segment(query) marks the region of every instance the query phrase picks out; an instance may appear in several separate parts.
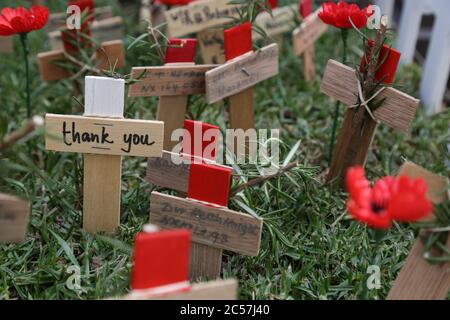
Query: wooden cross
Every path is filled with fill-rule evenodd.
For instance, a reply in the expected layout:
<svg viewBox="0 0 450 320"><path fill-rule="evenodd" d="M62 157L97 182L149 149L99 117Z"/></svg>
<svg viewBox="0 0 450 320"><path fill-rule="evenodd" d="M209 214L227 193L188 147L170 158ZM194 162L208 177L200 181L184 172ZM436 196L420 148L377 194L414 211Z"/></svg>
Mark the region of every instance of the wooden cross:
<svg viewBox="0 0 450 320"><path fill-rule="evenodd" d="M448 296L450 288L450 263L436 264L431 264L424 259L424 245L421 238L426 236L426 232L422 230L419 235L392 287L388 296L388 300L445 300ZM411 178L422 178L427 182L428 188L427 197L435 204L439 204L450 200L448 193L449 183L448 179L434 174L429 171L410 162L405 162L401 168L398 175L405 175ZM450 235L447 242L448 249L450 250Z"/></svg>
<svg viewBox="0 0 450 320"><path fill-rule="evenodd" d="M230 22L239 16L238 9L243 5L235 4L230 4L228 0L201 0L192 2L186 5L173 8L164 12L165 19L168 27L168 34L172 37L179 37L188 35L193 33L197 33L197 38L199 42L201 54L204 64L221 64L225 62L223 42L223 25Z"/></svg>
<svg viewBox="0 0 450 320"><path fill-rule="evenodd" d="M123 119L125 81L120 79L86 76L85 81L85 108L84 116L78 116L46 114L46 149L56 151L84 153L83 215L83 228L92 233L103 231L112 232L116 230L120 223L121 168L122 156L161 157L163 141L163 123L159 121L135 120Z"/></svg>
<svg viewBox="0 0 450 320"><path fill-rule="evenodd" d="M254 122L254 90L253 86L260 82L278 74L278 48L277 44L272 44L262 48L257 51L252 51L252 27L251 23L244 23L244 24L225 30L224 35L225 54L227 62L225 64L206 72L206 88L207 102L211 104L219 101L225 98L229 98L230 125L232 129L240 129L247 130L255 127Z"/></svg>
<svg viewBox="0 0 450 320"><path fill-rule="evenodd" d="M273 0L268 2L271 7L271 13L267 12L261 12L256 18L254 23L268 36L276 39L281 48L282 39L282 34L291 31L295 27L296 21L296 13L299 9L298 4L294 4L287 6L282 7L278 7L278 1ZM253 40L258 40L262 38L261 34L255 31L253 33Z"/></svg>
<svg viewBox="0 0 450 320"><path fill-rule="evenodd" d="M253 217L227 209L232 170L231 168L213 163L215 154L208 159L182 154L164 152L162 159L148 159L147 180L153 184L187 193L187 199L167 195L154 191L151 196L150 221L162 229L175 228L190 228L193 232L193 243L191 259L191 279L195 280L200 277L216 278L220 276L223 249L254 256L258 255L262 228L262 219ZM186 144L199 144L198 135L194 135L194 140L184 141L183 150L196 148L185 148ZM200 127L201 136L210 126L195 121L195 125ZM201 143L203 155L208 145ZM196 132L191 126L191 131Z"/></svg>
<svg viewBox="0 0 450 320"><path fill-rule="evenodd" d="M132 274L132 291L122 299L142 300L153 299L188 300L198 300L202 299L211 300L235 300L237 295L237 281L233 279L223 280L219 280L191 285L188 280L189 272L189 263L192 233L187 229L159 231L157 227L152 225L144 225L144 232L139 233L135 238L134 253L133 257L134 263Z"/></svg>
<svg viewBox="0 0 450 320"><path fill-rule="evenodd" d="M25 236L29 219L29 212L30 208L28 202L20 198L2 193L0 193L0 243L13 243L23 241Z"/></svg>
<svg viewBox="0 0 450 320"><path fill-rule="evenodd" d="M391 87L386 87L374 100L383 102L373 113L373 119L368 113L364 106L356 107L360 98L357 76L355 70L336 61L329 59L321 86L321 91L331 97L337 99L348 106L354 106L346 111L343 123L334 152L330 170L327 177L327 181L333 180L341 184L348 168L355 165L364 165L377 125L377 121L388 125L394 129L404 133L408 132L419 104L419 100ZM394 79L400 55L396 50L384 45L379 58L387 58L377 72L376 79L386 84L391 84ZM368 101L371 97L365 97Z"/></svg>
<svg viewBox="0 0 450 320"><path fill-rule="evenodd" d="M0 36L0 53L12 53L13 51L13 37L11 36L6 36L8 37L2 36Z"/></svg>
<svg viewBox="0 0 450 320"><path fill-rule="evenodd" d="M178 142L172 140L172 133L177 129L182 129L187 109L188 101L190 95L205 93L205 72L215 67L215 65L194 65L197 41L194 39L171 39L168 47L166 53L164 66L152 67L134 67L132 70L132 77L138 81L130 86L129 97L142 97L159 96L157 119L165 123L164 134L164 150L171 151Z"/></svg>
<svg viewBox="0 0 450 320"><path fill-rule="evenodd" d="M318 16L320 9L312 13L312 0L301 0L300 12L304 20L300 26L293 31L293 39L294 53L297 57L303 55L304 69L304 79L309 82L314 80L316 74L315 61L315 49L314 44L319 37L327 30L327 26Z"/></svg>

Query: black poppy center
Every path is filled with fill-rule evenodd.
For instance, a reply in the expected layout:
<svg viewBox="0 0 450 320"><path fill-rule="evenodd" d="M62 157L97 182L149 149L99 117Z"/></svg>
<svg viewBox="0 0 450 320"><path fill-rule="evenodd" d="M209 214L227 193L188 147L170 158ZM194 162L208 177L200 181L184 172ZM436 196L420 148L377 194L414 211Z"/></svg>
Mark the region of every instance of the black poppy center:
<svg viewBox="0 0 450 320"><path fill-rule="evenodd" d="M373 202L371 204L371 208L374 213L376 214L380 214L386 209L383 206Z"/></svg>

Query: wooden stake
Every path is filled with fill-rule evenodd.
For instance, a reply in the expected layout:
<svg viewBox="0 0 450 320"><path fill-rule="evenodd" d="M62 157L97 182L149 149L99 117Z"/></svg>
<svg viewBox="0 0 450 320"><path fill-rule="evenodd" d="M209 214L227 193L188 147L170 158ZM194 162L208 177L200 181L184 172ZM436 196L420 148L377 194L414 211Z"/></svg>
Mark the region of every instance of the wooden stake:
<svg viewBox="0 0 450 320"><path fill-rule="evenodd" d="M13 37L11 36L6 37L2 36L0 36L0 53L12 53L13 51Z"/></svg>
<svg viewBox="0 0 450 320"><path fill-rule="evenodd" d="M28 202L17 197L1 193L0 194L0 243L9 243L20 242L24 239L26 232L29 219L29 215L30 207Z"/></svg>
<svg viewBox="0 0 450 320"><path fill-rule="evenodd" d="M313 13L308 11L302 12L304 19L303 23L299 27L294 30L292 35L293 39L294 53L297 57L303 55L304 63L304 77L306 81L310 82L314 80L316 74L315 61L315 46L314 44L321 35L326 32L327 28L326 24L322 22L318 15L321 9L320 9Z"/></svg>
<svg viewBox="0 0 450 320"><path fill-rule="evenodd" d="M419 235L392 287L388 296L388 300L446 300L450 289L450 262L441 264L432 264L425 260L424 255L424 246L422 240L426 235L425 230L422 230ZM405 162L399 170L398 176L405 175L411 178L423 178L426 182L428 186L428 190L427 197L435 204L440 204L450 199L450 195L447 192L449 186L449 182L448 178L439 176L411 162ZM450 251L450 234L447 241L447 246Z"/></svg>
<svg viewBox="0 0 450 320"><path fill-rule="evenodd" d="M396 279L391 289L387 298L389 300L446 300L448 296L450 288L450 263L432 265L423 258L424 250L424 246L419 236L412 248L404 265ZM450 236L447 242L447 246L450 250Z"/></svg>

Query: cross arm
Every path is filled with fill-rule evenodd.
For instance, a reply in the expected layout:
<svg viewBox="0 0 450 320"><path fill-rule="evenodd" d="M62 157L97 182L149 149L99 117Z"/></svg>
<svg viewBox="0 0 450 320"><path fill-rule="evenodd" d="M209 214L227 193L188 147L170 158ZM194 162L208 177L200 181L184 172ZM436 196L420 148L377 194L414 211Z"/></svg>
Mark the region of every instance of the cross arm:
<svg viewBox="0 0 450 320"><path fill-rule="evenodd" d="M304 53L308 48L312 46L317 39L327 30L327 25L319 18L318 14L321 9L318 9L317 11L305 18L302 24L293 31L292 35L293 37L294 53L298 56Z"/></svg>
<svg viewBox="0 0 450 320"><path fill-rule="evenodd" d="M278 74L279 70L278 60L279 50L277 44L271 44L257 51L247 53L232 60L218 67L206 72L206 90L207 100L209 104L222 100L222 99L236 94L255 85L260 82Z"/></svg>
<svg viewBox="0 0 450 320"><path fill-rule="evenodd" d="M374 111L374 115L375 119L388 125L394 129L407 134L416 113L420 100L410 96L394 88L388 87L376 97L377 100L385 99L384 103ZM321 86L321 91L331 97L336 99L349 106L356 104L358 99L358 83L355 70L354 69L334 60L329 60L324 75ZM366 97L368 100L370 97Z"/></svg>
<svg viewBox="0 0 450 320"><path fill-rule="evenodd" d="M130 86L129 97L165 96L189 95L205 93L205 73L218 65L175 65L170 65L155 67L136 67L132 68L132 78L137 81Z"/></svg>

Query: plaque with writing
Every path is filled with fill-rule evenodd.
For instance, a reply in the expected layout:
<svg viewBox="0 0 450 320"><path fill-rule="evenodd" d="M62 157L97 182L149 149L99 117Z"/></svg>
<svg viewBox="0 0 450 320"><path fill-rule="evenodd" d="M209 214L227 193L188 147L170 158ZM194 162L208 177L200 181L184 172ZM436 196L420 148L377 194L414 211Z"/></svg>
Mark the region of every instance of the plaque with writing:
<svg viewBox="0 0 450 320"><path fill-rule="evenodd" d="M188 191L190 171L191 155L188 156L167 151L164 150L161 158L149 158L147 168L147 181L161 187L187 193ZM198 160L202 162L228 168L230 167L217 164L214 161L204 158Z"/></svg>
<svg viewBox="0 0 450 320"><path fill-rule="evenodd" d="M268 12L262 12L256 17L255 24L259 26L269 36L276 36L292 30L295 26L296 22L295 18L298 11L298 4L294 4L294 5L276 8L272 10L272 15ZM260 33L253 31L252 38L255 40L261 38Z"/></svg>
<svg viewBox="0 0 450 320"><path fill-rule="evenodd" d="M153 192L151 196L150 222L163 229L184 228L189 228L192 232L192 240L198 243L253 256L257 255L259 251L262 226L262 219L255 218L251 216L230 210L224 207L215 207L203 204L196 201Z"/></svg>
<svg viewBox="0 0 450 320"><path fill-rule="evenodd" d="M169 65L157 67L134 67L132 70L132 77L138 81L130 86L129 97L135 97L158 96L174 96L200 94L205 94L205 73L210 70L216 67L216 65Z"/></svg>
<svg viewBox="0 0 450 320"><path fill-rule="evenodd" d="M46 136L46 149L56 151L129 156L160 157L162 153L164 123L160 121L137 120L93 117L47 114L45 118Z"/></svg>
<svg viewBox="0 0 450 320"><path fill-rule="evenodd" d="M17 197L1 193L0 194L0 243L8 243L19 242L23 240L25 236L29 217L29 204L28 202Z"/></svg>
<svg viewBox="0 0 450 320"><path fill-rule="evenodd" d="M202 57L204 63L223 64L225 61L224 42L224 38L223 34L224 30L221 28L211 28L198 33L197 38L201 52Z"/></svg>
<svg viewBox="0 0 450 320"><path fill-rule="evenodd" d="M13 37L11 36L6 37L2 36L0 36L0 53L12 53L13 51Z"/></svg>
<svg viewBox="0 0 450 320"><path fill-rule="evenodd" d="M278 74L279 69L278 62L278 55L279 53L277 44L271 44L257 51L248 53L238 57L218 67L211 70L206 73L206 90L207 100L209 104L219 101L224 98L234 95L262 81Z"/></svg>
<svg viewBox="0 0 450 320"><path fill-rule="evenodd" d="M318 14L321 9L318 9L315 13L308 16L303 22L300 26L293 31L294 52L297 56L303 54L310 46L314 44L317 39L327 30L327 25L319 18Z"/></svg>
<svg viewBox="0 0 450 320"><path fill-rule="evenodd" d="M196 1L184 6L180 6L167 11L164 13L168 26L168 30L170 37L177 37L200 31L209 28L231 22L233 17L238 17L238 11L239 5L232 5L228 4L229 0L204 0L200 1Z"/></svg>

